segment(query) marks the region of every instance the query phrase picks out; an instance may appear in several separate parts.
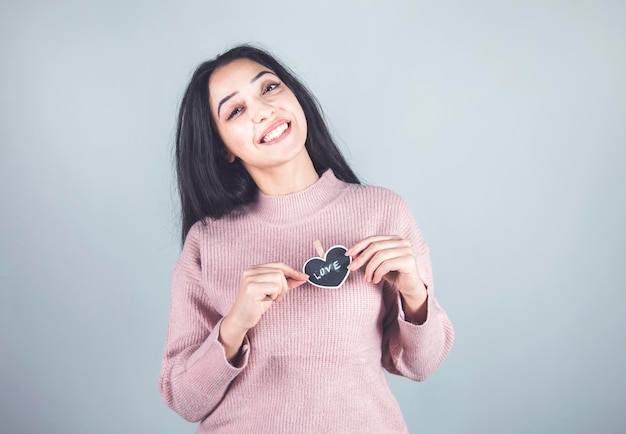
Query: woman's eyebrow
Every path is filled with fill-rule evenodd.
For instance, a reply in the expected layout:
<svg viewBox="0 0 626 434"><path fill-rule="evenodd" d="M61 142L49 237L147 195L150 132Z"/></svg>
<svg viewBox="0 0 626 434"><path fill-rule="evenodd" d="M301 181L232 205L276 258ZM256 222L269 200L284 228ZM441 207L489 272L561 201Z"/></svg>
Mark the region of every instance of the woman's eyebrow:
<svg viewBox="0 0 626 434"><path fill-rule="evenodd" d="M221 99L218 105L218 111L217 109L218 116L219 118L221 106L225 103L231 98L239 92L234 92Z"/></svg>
<svg viewBox="0 0 626 434"><path fill-rule="evenodd" d="M249 82L252 83L253 83L261 77L266 74L270 74L275 75L272 71L266 70L262 70Z"/></svg>
<svg viewBox="0 0 626 434"><path fill-rule="evenodd" d="M238 93L237 91L228 95L222 99L220 101L218 105L218 116L219 118L221 106L225 103L231 98ZM266 70L262 70L255 76L254 76L250 82L251 84L253 83L261 77L266 74L270 74L275 75L272 71Z"/></svg>

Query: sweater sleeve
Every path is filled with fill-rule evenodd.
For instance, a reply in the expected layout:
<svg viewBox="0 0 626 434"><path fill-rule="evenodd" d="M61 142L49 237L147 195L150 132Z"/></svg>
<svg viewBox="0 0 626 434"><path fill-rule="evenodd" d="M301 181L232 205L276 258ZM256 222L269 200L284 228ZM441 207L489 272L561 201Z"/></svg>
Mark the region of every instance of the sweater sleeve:
<svg viewBox="0 0 626 434"><path fill-rule="evenodd" d="M218 340L221 317L207 296L201 275L201 262L199 229L197 224L190 231L178 261L173 271L170 316L166 343L159 384L160 392L167 405L188 421L195 422L202 420L217 407L234 379L247 366L249 350L249 342L246 337L239 359L238 366L233 366L227 361L224 349Z"/></svg>
<svg viewBox="0 0 626 434"><path fill-rule="evenodd" d="M423 324L417 325L406 321L402 308L401 297L398 290L392 285L385 282L383 286L383 294L386 311L383 326L383 365L389 372L419 381L423 381L435 372L450 351L454 340L454 331L451 323L446 313L439 305L434 295L433 277L429 249L409 208L403 200L398 198L399 202L395 208L397 213L393 218L396 222L399 234L411 242L416 259L419 273L427 288L428 293L427 306L427 318Z"/></svg>

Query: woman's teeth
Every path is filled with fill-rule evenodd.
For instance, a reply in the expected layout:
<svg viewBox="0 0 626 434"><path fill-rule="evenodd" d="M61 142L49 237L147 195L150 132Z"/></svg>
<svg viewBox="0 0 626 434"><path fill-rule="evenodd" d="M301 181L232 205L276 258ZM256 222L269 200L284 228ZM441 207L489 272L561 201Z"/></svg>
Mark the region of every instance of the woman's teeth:
<svg viewBox="0 0 626 434"><path fill-rule="evenodd" d="M276 139L282 135L288 128L288 125L289 124L285 123L278 126L267 134L261 141L262 143L271 141Z"/></svg>

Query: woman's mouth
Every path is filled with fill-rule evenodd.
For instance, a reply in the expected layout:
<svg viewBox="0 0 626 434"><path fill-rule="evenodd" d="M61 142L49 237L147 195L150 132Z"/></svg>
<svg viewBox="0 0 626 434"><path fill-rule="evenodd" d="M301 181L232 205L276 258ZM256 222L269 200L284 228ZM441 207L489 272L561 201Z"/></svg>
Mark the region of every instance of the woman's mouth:
<svg viewBox="0 0 626 434"><path fill-rule="evenodd" d="M269 132L261 139L260 143L264 143L263 144L274 141L281 137L289 128L290 124L289 122L285 122L280 124L273 129Z"/></svg>

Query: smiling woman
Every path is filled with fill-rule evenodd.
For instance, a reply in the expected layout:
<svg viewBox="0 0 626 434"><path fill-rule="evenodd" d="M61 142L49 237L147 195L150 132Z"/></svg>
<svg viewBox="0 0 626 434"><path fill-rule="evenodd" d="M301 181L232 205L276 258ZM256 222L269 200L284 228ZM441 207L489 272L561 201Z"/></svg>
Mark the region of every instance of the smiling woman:
<svg viewBox="0 0 626 434"><path fill-rule="evenodd" d="M179 115L176 145L177 171L182 210L183 249L173 273L170 321L160 381L160 390L167 404L188 421L200 421L198 432L277 433L361 432L396 433L407 431L399 406L387 386L384 370L419 381L431 375L447 356L455 336L450 321L434 297L429 250L404 200L387 189L361 185L332 140L315 99L288 69L263 50L242 45L198 66L184 95ZM328 246L349 245L327 268L328 273L344 264L347 268L340 285L314 285L300 269L308 260L315 239Z"/></svg>
<svg viewBox="0 0 626 434"><path fill-rule="evenodd" d="M315 99L290 71L272 56L262 50L248 46L240 46L228 51L213 60L202 63L194 73L183 98L179 112L176 143L176 161L182 216L182 238L183 242L193 224L208 216L219 218L242 205L254 201L258 193L258 188L246 170L241 160L233 158L218 130L218 122L209 105L209 80L214 73L234 62L244 60L255 62L264 67L263 72L270 72L280 79L280 83L294 94L306 118L306 139L304 144L318 175L331 167L337 179L350 183L359 183L358 179L340 153L331 136ZM216 96L220 117L222 114L222 105L240 89L235 87L224 95ZM226 117L234 118L244 107L233 107ZM255 77L247 77L248 82Z"/></svg>
<svg viewBox="0 0 626 434"><path fill-rule="evenodd" d="M284 194L293 192L311 184L317 179L317 174L305 148L307 129L306 117L294 93L282 83L276 74L257 62L242 57L216 70L209 80L209 104L211 108L211 114L227 150L227 159L231 162L238 157L261 191L267 194ZM284 185L284 179L292 180L289 185Z"/></svg>

